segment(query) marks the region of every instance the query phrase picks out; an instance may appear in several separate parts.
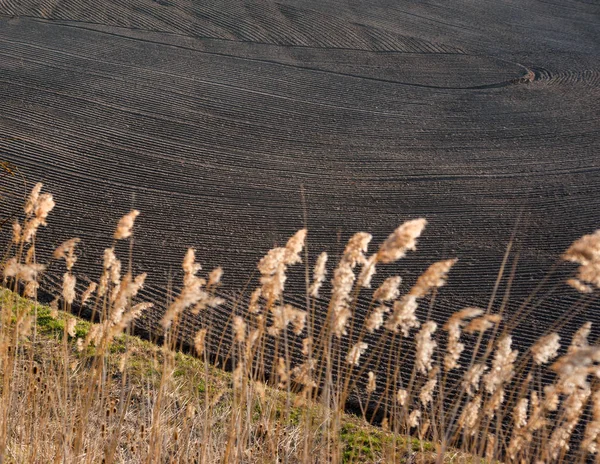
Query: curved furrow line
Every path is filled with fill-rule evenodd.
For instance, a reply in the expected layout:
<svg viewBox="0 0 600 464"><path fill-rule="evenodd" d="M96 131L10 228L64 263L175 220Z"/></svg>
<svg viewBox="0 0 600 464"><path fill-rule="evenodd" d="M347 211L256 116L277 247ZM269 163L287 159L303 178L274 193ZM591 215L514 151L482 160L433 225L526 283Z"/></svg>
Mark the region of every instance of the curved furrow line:
<svg viewBox="0 0 600 464"><path fill-rule="evenodd" d="M205 84L212 87L215 86L223 88L230 88L236 91L241 91L246 93L288 100L336 109L348 109L354 111L388 115L390 112L382 112L330 104L314 101L310 101L288 97L281 94L277 94L240 87L236 85L223 83L210 80L182 76L171 73L153 70L151 74L158 75L167 75L171 77L178 78L184 82L188 83L192 83L196 85L201 84ZM137 70L144 70L144 68L128 65L121 64L120 66ZM95 74L87 69L85 74ZM38 63L48 66L48 64L38 61ZM32 58L28 61L35 61ZM422 86L427 88L432 86ZM76 67L71 69L75 71ZM349 77L343 75L341 77Z"/></svg>
<svg viewBox="0 0 600 464"><path fill-rule="evenodd" d="M85 8L82 1L58 2L45 14L29 9L23 4L20 9L8 6L6 14L68 20L77 19L81 21L99 24L111 24L115 26L204 37L209 37L285 45L312 45L331 48L352 48L373 49L371 45L373 37L379 37L376 41L375 49L404 50L406 41L412 42L411 47L415 44L416 37L404 37L382 31L374 36L372 34L378 27L370 25L368 34L364 35L362 26L355 27L350 19L332 15L324 15L319 11L300 9L287 5L280 5L265 9L271 14L261 15L261 6L252 4L253 14L248 12L249 7L235 8L230 14L225 8L212 9L207 4L200 12L179 5L167 8L161 7L154 2L141 1L134 7L126 7L119 0L95 9ZM419 41L418 50L436 53L457 52L456 48L443 45L435 45L426 41ZM244 17L251 17L254 21L245 21ZM382 43L389 43L388 47L382 47ZM285 17L285 24L280 19Z"/></svg>

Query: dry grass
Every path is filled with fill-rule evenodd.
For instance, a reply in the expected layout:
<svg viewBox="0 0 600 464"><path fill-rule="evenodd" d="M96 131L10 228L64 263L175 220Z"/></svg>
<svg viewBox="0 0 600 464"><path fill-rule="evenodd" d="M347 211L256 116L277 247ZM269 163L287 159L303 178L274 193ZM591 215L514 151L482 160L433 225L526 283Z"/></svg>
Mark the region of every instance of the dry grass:
<svg viewBox="0 0 600 464"><path fill-rule="evenodd" d="M504 322L504 307L466 308L453 315L443 326L418 317L419 304L432 306L456 259L434 262L402 296L399 291L400 277L389 278L373 291L370 284L377 268L397 261L416 249L417 241L427 224L423 218L402 223L374 253L369 254L370 234L355 233L332 272L331 297L325 308L317 297L326 279L327 257L324 253L316 261L312 280L306 270L306 307L295 307L283 301L289 268L309 261L304 247L308 231L301 230L283 247L271 249L258 264L260 280L243 309L231 315L229 327L233 341L225 356L233 368L228 375L209 364L207 339L215 335L208 315L222 302L216 295L222 272L218 268L202 279L193 248L183 258L184 281L181 291L170 300L161 322L165 341L161 347L124 335L131 323L152 306L136 299L147 275L131 275L131 257L123 265L112 247L104 252L101 278L82 295L75 295L77 238L58 247L53 258L65 260L64 288L51 309L25 302L10 291L3 293L0 340L2 386L0 392L0 455L7 462L468 462L480 461L541 462L585 461L595 457L600 439L600 348L588 344L589 324L583 326L571 341L561 346L560 334L550 333L524 353L513 349L510 333L515 324ZM37 184L25 205L23 224L15 223L3 270L5 284L35 300L44 265L36 261L35 245L40 227L45 226L55 200ZM562 258L579 264L578 275L570 281L588 305L596 296L600 281L600 232L576 240ZM200 328L194 341L198 359L176 352L182 315L188 313L198 318ZM68 316L75 300L85 300L100 321L91 325ZM118 222L113 240L131 240L138 211L132 211ZM373 295L365 319L356 313L359 295ZM352 418L344 412L349 400L358 402L364 417ZM368 425L375 417L381 420L378 429Z"/></svg>

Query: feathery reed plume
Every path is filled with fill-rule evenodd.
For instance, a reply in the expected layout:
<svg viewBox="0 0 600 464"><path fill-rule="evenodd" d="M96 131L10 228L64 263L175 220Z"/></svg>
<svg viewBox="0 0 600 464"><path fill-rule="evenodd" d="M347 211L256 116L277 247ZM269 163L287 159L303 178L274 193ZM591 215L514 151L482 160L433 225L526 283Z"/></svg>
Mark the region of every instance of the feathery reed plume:
<svg viewBox="0 0 600 464"><path fill-rule="evenodd" d="M568 353L573 353L581 349L589 347L588 341L588 337L591 331L592 323L588 321L583 324L576 332L573 336L571 343L568 349Z"/></svg>
<svg viewBox="0 0 600 464"><path fill-rule="evenodd" d="M295 381L301 385L308 387L313 388L317 387L317 384L313 378L313 373L315 369L316 363L314 359L308 361L297 366L292 369L292 375Z"/></svg>
<svg viewBox="0 0 600 464"><path fill-rule="evenodd" d="M32 189L28 197L24 206L24 211L27 217L31 217L36 209L41 191L43 187L43 183L37 183Z"/></svg>
<svg viewBox="0 0 600 464"><path fill-rule="evenodd" d="M139 216L140 212L137 210L132 210L121 218L118 223L117 227L114 234L114 239L119 240L128 238L132 235L132 231L134 224L135 219Z"/></svg>
<svg viewBox="0 0 600 464"><path fill-rule="evenodd" d="M232 375L233 379L233 385L235 390L239 390L243 387L243 383L245 376L245 364L243 361L239 361L235 369L234 370Z"/></svg>
<svg viewBox="0 0 600 464"><path fill-rule="evenodd" d="M480 315L485 311L479 308L469 307L454 313L442 328L448 332L448 339L446 353L444 357L444 366L447 371L460 367L458 362L465 346L464 344L460 342L461 328L466 322L464 321Z"/></svg>
<svg viewBox="0 0 600 464"><path fill-rule="evenodd" d="M193 311L196 313L204 309L208 306L214 307L222 303L221 299L212 296L203 290L202 288L206 282L205 280L196 276L201 267L195 260L195 249L189 248L186 253L182 265L184 272L184 285L180 293L169 306L160 322L164 329L168 330L171 326L174 320L187 308L194 306Z"/></svg>
<svg viewBox="0 0 600 464"><path fill-rule="evenodd" d="M71 305L75 299L75 293L76 279L69 271L63 275L63 285L62 294L64 299L67 304Z"/></svg>
<svg viewBox="0 0 600 464"><path fill-rule="evenodd" d="M402 280L400 276L394 276L386 279L376 290L373 294L373 299L381 303L394 300L399 297L399 287Z"/></svg>
<svg viewBox="0 0 600 464"><path fill-rule="evenodd" d="M361 265L365 264L366 260L364 253L366 253L369 244L372 239L372 235L365 232L357 232L349 240L345 248L343 255L342 260L347 262L352 269L357 265Z"/></svg>
<svg viewBox="0 0 600 464"><path fill-rule="evenodd" d="M479 389L480 380L482 376L489 368L484 364L480 363L472 366L465 372L463 376L463 380L462 384L466 392L469 396L473 396Z"/></svg>
<svg viewBox="0 0 600 464"><path fill-rule="evenodd" d="M294 325L294 334L299 335L303 330L305 325L306 317L305 311L300 310L288 304L270 307L273 322L271 326L266 329L268 333L273 336L278 336L285 330L290 323Z"/></svg>
<svg viewBox="0 0 600 464"><path fill-rule="evenodd" d="M417 281L410 291L409 294L417 298L421 298L427 295L432 289L441 287L445 285L448 272L457 261L457 259L450 259L434 263L423 273L419 277Z"/></svg>
<svg viewBox="0 0 600 464"><path fill-rule="evenodd" d="M389 330L395 333L400 329L404 337L408 337L409 331L413 328L419 328L420 324L416 316L416 310L418 306L416 297L409 295L405 295L398 301L394 302L393 311L384 326Z"/></svg>
<svg viewBox="0 0 600 464"><path fill-rule="evenodd" d="M408 393L406 389L398 389L397 393L396 394L396 400L400 406L405 406L408 398Z"/></svg>
<svg viewBox="0 0 600 464"><path fill-rule="evenodd" d="M464 409L459 418L458 424L465 434L465 435L472 436L478 432L478 425L480 418L480 414L482 403L482 399L481 395L476 395L465 405Z"/></svg>
<svg viewBox="0 0 600 464"><path fill-rule="evenodd" d="M42 183L38 183L32 190L28 198L24 209L28 220L25 222L21 236L22 242L30 243L36 234L39 227L47 225L46 220L48 215L56 205L51 194L40 194L43 185Z"/></svg>
<svg viewBox="0 0 600 464"><path fill-rule="evenodd" d="M120 279L121 265L114 252L114 248L108 248L104 250L103 257L103 271L99 281L98 292L98 296L103 297L109 289L109 285L111 282L115 285L119 285Z"/></svg>
<svg viewBox="0 0 600 464"><path fill-rule="evenodd" d="M384 314L389 313L389 308L385 306L378 306L373 309L370 314L365 323L365 327L368 332L373 333L379 329L383 325L384 321Z"/></svg>
<svg viewBox="0 0 600 464"><path fill-rule="evenodd" d="M22 228L18 220L15 220L12 224L12 243L16 245L20 244L22 240Z"/></svg>
<svg viewBox="0 0 600 464"><path fill-rule="evenodd" d="M490 329L496 324L500 323L502 319L501 315L495 314L488 314L474 319L465 327L464 332L469 334L478 333L476 332L482 333Z"/></svg>
<svg viewBox="0 0 600 464"><path fill-rule="evenodd" d="M307 231L306 229L301 229L294 234L287 242L285 248L285 254L284 261L287 266L293 265L302 262L300 254L304 248Z"/></svg>
<svg viewBox="0 0 600 464"><path fill-rule="evenodd" d="M69 318L67 321L66 327L66 331L70 337L74 338L76 335L76 326L77 320L74 318Z"/></svg>
<svg viewBox="0 0 600 464"><path fill-rule="evenodd" d="M307 232L306 229L302 229L289 239L285 247L277 247L270 250L267 253L259 262L257 267L261 275L261 295L267 302L267 307L271 306L280 299L283 293L286 278L286 271L288 266L301 262L300 253L303 249Z"/></svg>
<svg viewBox="0 0 600 464"><path fill-rule="evenodd" d="M239 316L234 316L233 321L233 329L235 336L235 341L239 343L244 343L246 338L246 329L247 325L243 318Z"/></svg>
<svg viewBox="0 0 600 464"><path fill-rule="evenodd" d="M347 363L355 366L359 366L359 362L360 358L368 348L368 344L364 342L359 342L352 347L348 353L346 359Z"/></svg>
<svg viewBox="0 0 600 464"><path fill-rule="evenodd" d="M417 409L418 410L413 410L409 415L407 422L408 428L412 429L418 427L418 426L420 422L421 415L421 411Z"/></svg>
<svg viewBox="0 0 600 464"><path fill-rule="evenodd" d="M539 339L531 348L532 355L535 363L539 365L544 364L548 362L556 357L560 348L560 342L559 344L560 336L556 333L552 333Z"/></svg>
<svg viewBox="0 0 600 464"><path fill-rule="evenodd" d="M198 355L203 355L204 353L205 341L207 333L207 329L206 328L202 328L195 334L194 339L194 346L195 350Z"/></svg>
<svg viewBox="0 0 600 464"><path fill-rule="evenodd" d="M289 375L286 367L286 363L284 358L280 356L277 360L276 367L276 372L278 376L281 383L286 383L289 379Z"/></svg>
<svg viewBox="0 0 600 464"><path fill-rule="evenodd" d="M326 272L327 272L326 267L328 256L326 252L322 252L317 259L314 267L313 274L313 281L310 287L309 292L311 297L315 298L319 297L319 291L321 287L325 280Z"/></svg>
<svg viewBox="0 0 600 464"><path fill-rule="evenodd" d="M74 253L76 245L80 242L80 238L73 238L64 242L58 247L57 247L53 253L53 257L56 259L64 259L65 261L67 270L71 271L73 267L77 260L77 258Z"/></svg>
<svg viewBox="0 0 600 464"><path fill-rule="evenodd" d="M373 277L376 273L377 255L375 254L367 258L364 263L358 277L357 281L359 286L363 288L371 288L371 281Z"/></svg>
<svg viewBox="0 0 600 464"><path fill-rule="evenodd" d="M380 247L377 254L377 261L385 264L393 262L404 257L407 251L414 251L416 248L416 241L419 237L424 229L427 223L426 219L421 218L413 220L407 221L397 228L384 242Z"/></svg>
<svg viewBox="0 0 600 464"><path fill-rule="evenodd" d="M332 328L335 335L339 338L346 333L346 325L352 315L349 305L351 299L350 294L354 285L355 275L353 270L357 264L365 264L366 260L364 254L372 237L370 234L360 232L355 234L349 239L339 263L334 271L334 275L332 281L332 296L330 302L332 313Z"/></svg>
<svg viewBox="0 0 600 464"><path fill-rule="evenodd" d="M6 261L4 265L3 274L5 279L13 277L25 283L34 282L38 280L40 274L46 269L45 265L36 263L26 264L18 263L17 258L13 257Z"/></svg>
<svg viewBox="0 0 600 464"><path fill-rule="evenodd" d="M314 337L310 336L305 338L302 341L302 351L301 351L304 356L308 356L312 352L312 348L314 343Z"/></svg>
<svg viewBox="0 0 600 464"><path fill-rule="evenodd" d="M566 395L562 405L562 412L549 440L547 450L550 459L557 459L559 454L569 449L569 444L572 433L580 419L587 401L591 394L589 379L590 374L600 378L600 371L598 363L600 362L600 348L587 346L587 331L590 327L585 325L580 330L578 336L574 337L575 345L571 345L568 353L558 359L550 368L558 375L556 390L548 392L554 396L558 393ZM558 404L557 400L553 398L552 401Z"/></svg>
<svg viewBox="0 0 600 464"><path fill-rule="evenodd" d="M96 290L98 286L95 282L91 282L84 292L82 293L81 300L81 305L84 306L91 297L92 295Z"/></svg>
<svg viewBox="0 0 600 464"><path fill-rule="evenodd" d="M584 433L584 437L581 444L581 448L591 454L597 454L600 449L600 390L596 390L592 396L592 408L593 418L587 425Z"/></svg>
<svg viewBox="0 0 600 464"><path fill-rule="evenodd" d="M592 286L585 284L579 280L575 278L569 278L566 283L573 288L579 292L584 294L588 294L593 293L594 290Z"/></svg>
<svg viewBox="0 0 600 464"><path fill-rule="evenodd" d="M586 347L566 354L558 359L550 368L557 373L558 377L557 385L562 393L570 394L578 389L589 390L590 386L588 380L588 375L593 374L600 378L600 368L595 363L600 362L600 348L596 347Z"/></svg>
<svg viewBox="0 0 600 464"><path fill-rule="evenodd" d="M574 242L562 256L563 260L574 262L579 264L578 273L577 277L579 281L594 285L596 288L600 288L600 229L593 233L582 237Z"/></svg>
<svg viewBox="0 0 600 464"><path fill-rule="evenodd" d="M267 253L259 262L257 267L261 275L261 296L268 301L268 306L270 306L281 297L286 279L285 271L286 271L285 257L287 252L285 248L279 247L269 250Z"/></svg>
<svg viewBox="0 0 600 464"><path fill-rule="evenodd" d="M432 340L431 335L437 330L437 324L432 321L428 321L423 324L421 329L415 337L416 343L416 357L415 364L417 371L426 374L432 369L432 356L437 344L436 342Z"/></svg>
<svg viewBox="0 0 600 464"><path fill-rule="evenodd" d="M569 443L573 432L578 423L587 401L590 395L590 389L579 388L572 391L563 402L563 415L562 419L554 428L547 444L546 451L550 459L556 460L562 452L568 451L570 447Z"/></svg>
<svg viewBox="0 0 600 464"><path fill-rule="evenodd" d="M520 398L513 410L513 421L514 425L517 430L523 427L527 424L527 414L529 403L528 398Z"/></svg>
<svg viewBox="0 0 600 464"><path fill-rule="evenodd" d="M435 388L437 384L437 377L440 369L436 366L430 370L428 375L428 379L423 386L419 394L419 398L423 406L425 407L433 401L433 395Z"/></svg>
<svg viewBox="0 0 600 464"><path fill-rule="evenodd" d="M497 343L497 348L495 352L490 371L482 377L486 391L492 396L486 405L486 413L492 416L504 401L504 385L511 380L514 374L514 364L519 351L511 349L512 339L511 335L504 335Z"/></svg>
<svg viewBox="0 0 600 464"><path fill-rule="evenodd" d="M262 311L259 304L259 300L262 294L262 289L259 287L255 289L251 295L250 300L248 306L248 312L252 314L258 314Z"/></svg>
<svg viewBox="0 0 600 464"><path fill-rule="evenodd" d="M207 287L212 287L210 288L217 286L220 282L223 274L223 270L220 266L215 268L209 273Z"/></svg>
<svg viewBox="0 0 600 464"><path fill-rule="evenodd" d="M368 371L368 380L366 389L367 393L371 394L371 393L375 392L376 388L377 388L376 381L376 376L372 371Z"/></svg>

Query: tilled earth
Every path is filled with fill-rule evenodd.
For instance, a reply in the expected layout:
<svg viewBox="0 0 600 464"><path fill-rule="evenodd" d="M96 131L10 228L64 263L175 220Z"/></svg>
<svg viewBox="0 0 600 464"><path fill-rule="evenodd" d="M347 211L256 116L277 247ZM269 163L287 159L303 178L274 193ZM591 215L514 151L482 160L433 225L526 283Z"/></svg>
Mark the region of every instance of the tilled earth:
<svg viewBox="0 0 600 464"><path fill-rule="evenodd" d="M432 261L452 257L460 258L431 313L439 321L468 304L486 307L507 245L514 231L513 257L519 257L508 303L513 314L558 260L560 254L575 239L600 227L600 1L499 0L494 2L378 0L368 2L223 0L208 3L185 0L117 0L98 2L79 0L4 0L0 2L0 157L16 166L30 184L42 180L59 204L41 238L42 256L65 239L78 235L83 241L78 269L80 280L98 279L102 249L110 245L116 219L134 207L142 211L136 225L133 269L151 274L142 296L157 303L157 310L140 323L155 331L170 285L180 282L180 263L187 247L194 246L205 269L221 264L225 271L222 294L231 298L218 312L223 322L233 308L233 298L247 283L259 258L272 246L281 244L308 220L311 267L317 252L326 251L336 257L351 234L362 229L374 234L374 247L407 218L425 217L430 221L416 253L377 274L375 284L396 271L405 278L405 290ZM531 313L516 332L517 342L524 347L564 315L570 315L567 332L588 319L597 321L600 308L595 301L582 312L572 311L578 295L562 283L571 268L560 265L532 300ZM4 215L16 213L25 193L21 177L4 177ZM290 283L288 299L303 303L300 269ZM63 270L55 263L46 277L46 288L56 288Z"/></svg>

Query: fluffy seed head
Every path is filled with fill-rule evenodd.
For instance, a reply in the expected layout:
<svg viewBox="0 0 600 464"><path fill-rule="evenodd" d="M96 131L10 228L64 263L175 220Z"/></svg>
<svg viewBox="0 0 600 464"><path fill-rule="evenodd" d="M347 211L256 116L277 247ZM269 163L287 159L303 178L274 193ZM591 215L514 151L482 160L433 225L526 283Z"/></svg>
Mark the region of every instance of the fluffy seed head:
<svg viewBox="0 0 600 464"><path fill-rule="evenodd" d="M284 261L287 266L292 265L302 262L300 255L304 247L307 231L306 229L301 229L289 239L285 247L285 256Z"/></svg>
<svg viewBox="0 0 600 464"><path fill-rule="evenodd" d="M352 347L348 353L346 360L348 364L355 366L359 366L359 361L362 354L367 350L368 344L363 342L359 342Z"/></svg>
<svg viewBox="0 0 600 464"><path fill-rule="evenodd" d="M480 332L480 334L491 328L502 320L501 316L497 314L487 314L485 315L474 319L465 327L464 332L471 334Z"/></svg>
<svg viewBox="0 0 600 464"><path fill-rule="evenodd" d="M86 303L97 288L97 284L95 282L91 282L87 288L83 293L81 297L81 304L82 306L86 304Z"/></svg>
<svg viewBox="0 0 600 464"><path fill-rule="evenodd" d="M487 393L494 394L503 384L511 379L514 373L514 363L519 352L511 349L512 337L507 335L503 337L498 341L497 346L492 363L492 367L489 373L484 376L484 382Z"/></svg>
<svg viewBox="0 0 600 464"><path fill-rule="evenodd" d="M390 263L395 261L404 257L407 251L414 251L416 248L416 242L428 222L424 218L419 219L411 220L406 222L397 228L385 241L380 247L378 253L378 262L385 263Z"/></svg>
<svg viewBox="0 0 600 464"><path fill-rule="evenodd" d="M38 202L39 196L43 187L43 183L37 183L33 188L28 197L25 204L24 209L25 215L30 216L34 214L35 209Z"/></svg>
<svg viewBox="0 0 600 464"><path fill-rule="evenodd" d="M568 349L568 353L573 353L581 349L589 347L588 338L592 327L592 323L588 321L583 324L577 331L574 335L572 339L571 343Z"/></svg>
<svg viewBox="0 0 600 464"><path fill-rule="evenodd" d="M482 400L481 395L476 395L472 400L468 402L463 411L459 419L459 425L463 430L466 435L473 436L477 431L477 425L479 421L480 412L481 408L481 404Z"/></svg>
<svg viewBox="0 0 600 464"><path fill-rule="evenodd" d="M469 396L473 396L475 392L479 391L479 385L481 377L485 372L489 368L483 364L475 364L464 373L462 385Z"/></svg>
<svg viewBox="0 0 600 464"><path fill-rule="evenodd" d="M74 252L76 245L80 242L80 238L72 238L62 243L53 253L53 257L56 259L64 259L66 263L67 270L71 270L77 260Z"/></svg>
<svg viewBox="0 0 600 464"><path fill-rule="evenodd" d="M209 273L207 286L209 287L213 287L219 284L221 280L223 274L223 270L221 267L217 267L214 269Z"/></svg>
<svg viewBox="0 0 600 464"><path fill-rule="evenodd" d="M236 342L240 343L244 343L246 336L246 327L247 325L242 317L238 316L234 316L233 321L233 328Z"/></svg>
<svg viewBox="0 0 600 464"><path fill-rule="evenodd" d="M410 414L407 421L407 424L409 428L414 428L418 427L420 421L421 415L421 411L419 410L413 410Z"/></svg>
<svg viewBox="0 0 600 464"><path fill-rule="evenodd" d="M330 302L332 307L332 311L335 315L347 307L350 301L350 295L354 284L355 276L351 266L347 261L342 260L334 272L334 276L332 280L332 296Z"/></svg>
<svg viewBox="0 0 600 464"><path fill-rule="evenodd" d="M383 302L395 300L399 295L399 287L402 280L400 276L394 276L386 279L374 293L373 297L376 301Z"/></svg>
<svg viewBox="0 0 600 464"><path fill-rule="evenodd" d="M311 297L315 298L319 297L319 291L322 285L325 280L326 272L326 265L328 257L327 252L322 252L317 259L314 269L313 274L313 282L309 290L309 293Z"/></svg>
<svg viewBox="0 0 600 464"><path fill-rule="evenodd" d="M439 371L439 368L434 368L430 371L428 380L423 386L419 394L419 397L423 406L425 407L433 401L433 393L437 384L437 375Z"/></svg>
<svg viewBox="0 0 600 464"><path fill-rule="evenodd" d="M418 371L425 374L432 369L432 356L437 344L436 342L432 340L431 335L437 330L437 324L432 321L428 321L423 324L421 329L417 334L415 338L416 342L416 359L415 364Z"/></svg>
<svg viewBox="0 0 600 464"><path fill-rule="evenodd" d="M406 295L394 303L393 312L384 326L389 330L397 333L399 328L402 332L403 336L408 337L409 331L413 328L418 328L420 324L416 316L416 310L418 306L416 298L411 295Z"/></svg>
<svg viewBox="0 0 600 464"><path fill-rule="evenodd" d="M22 239L22 228L18 220L17 220L13 222L12 227L12 240L13 244L20 244Z"/></svg>
<svg viewBox="0 0 600 464"><path fill-rule="evenodd" d="M382 305L374 308L364 324L369 333L373 333L379 329L383 325L384 319L384 314L389 312L389 308Z"/></svg>
<svg viewBox="0 0 600 464"><path fill-rule="evenodd" d="M195 350L198 355L203 355L204 353L205 341L207 333L207 328L202 328L204 329L201 329L195 334L194 339L194 346Z"/></svg>
<svg viewBox="0 0 600 464"><path fill-rule="evenodd" d="M280 382L284 383L288 381L289 377L286 366L285 359L281 357L279 357L277 361L276 367L276 371L279 378Z"/></svg>
<svg viewBox="0 0 600 464"><path fill-rule="evenodd" d="M565 260L580 264L577 277L579 281L594 285L596 288L600 288L600 229L593 233L582 237L574 242L561 257Z"/></svg>
<svg viewBox="0 0 600 464"><path fill-rule="evenodd" d="M114 238L118 240L123 239L129 238L132 234L132 230L134 225L135 220L140 213L138 210L132 210L120 219L114 234Z"/></svg>
<svg viewBox="0 0 600 464"><path fill-rule="evenodd" d="M397 391L396 398L397 401L400 406L404 406L408 397L408 391L404 389L400 389Z"/></svg>
<svg viewBox="0 0 600 464"><path fill-rule="evenodd" d="M376 384L376 378L375 374L371 371L369 371L368 374L368 381L366 390L368 394L374 393L377 387Z"/></svg>
<svg viewBox="0 0 600 464"><path fill-rule="evenodd" d="M465 323L465 320L482 314L483 310L478 308L468 307L453 314L446 323L443 328L448 332L448 340L446 352L444 359L444 366L447 371L457 368L459 366L458 362L465 346L464 344L460 342L461 328Z"/></svg>
<svg viewBox="0 0 600 464"><path fill-rule="evenodd" d="M376 265L377 255L375 254L369 257L364 263L358 277L358 286L365 288L371 288L371 281L373 277L376 273Z"/></svg>
<svg viewBox="0 0 600 464"><path fill-rule="evenodd" d="M559 343L560 337L557 333L553 333L546 336L542 337L532 346L531 350L535 363L539 365L544 364L553 359L557 356L560 345Z"/></svg>
<svg viewBox="0 0 600 464"><path fill-rule="evenodd" d="M521 398L517 403L513 411L513 420L514 424L517 429L524 427L527 423L527 415L529 400L526 398Z"/></svg>
<svg viewBox="0 0 600 464"><path fill-rule="evenodd" d="M342 308L342 309L333 314L333 332L336 336L336 337L340 338L345 335L347 335L346 328L349 320L352 316L352 311L348 308Z"/></svg>
<svg viewBox="0 0 600 464"><path fill-rule="evenodd" d="M66 303L70 305L72 304L75 298L75 291L76 279L69 271L63 275L63 286L62 293Z"/></svg>
<svg viewBox="0 0 600 464"><path fill-rule="evenodd" d="M347 261L352 269L358 264L364 264L366 260L364 255L372 238L371 234L363 232L357 232L349 240L343 253L342 260Z"/></svg>
<svg viewBox="0 0 600 464"><path fill-rule="evenodd" d="M252 314L256 314L260 313L261 309L259 305L259 300L261 296L263 290L259 287L255 289L251 295L248 307L248 312Z"/></svg>
<svg viewBox="0 0 600 464"><path fill-rule="evenodd" d="M419 277L417 281L410 291L410 294L418 298L421 298L427 295L432 289L441 287L445 285L447 275L451 268L456 263L457 259L451 259L434 263L422 274Z"/></svg>

